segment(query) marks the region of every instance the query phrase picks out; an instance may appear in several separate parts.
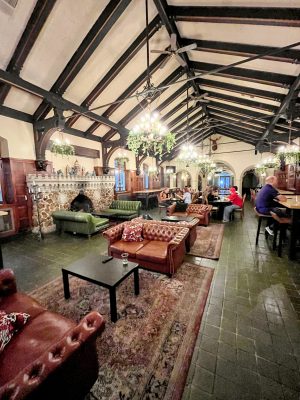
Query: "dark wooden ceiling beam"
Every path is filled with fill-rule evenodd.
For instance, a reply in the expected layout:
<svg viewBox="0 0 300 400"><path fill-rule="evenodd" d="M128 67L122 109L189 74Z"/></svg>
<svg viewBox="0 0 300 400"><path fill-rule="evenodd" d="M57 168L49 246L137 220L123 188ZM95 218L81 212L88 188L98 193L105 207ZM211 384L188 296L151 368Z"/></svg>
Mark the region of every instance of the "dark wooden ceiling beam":
<svg viewBox="0 0 300 400"><path fill-rule="evenodd" d="M199 113L195 113L193 116L189 117L189 127L190 129L193 125L193 123L192 122L196 120L200 122L201 121L208 117L201 112L197 112ZM185 119L185 121L176 127L175 130L176 132L180 132L179 131L187 128L187 122ZM186 113L182 116L181 120L182 119L186 118ZM183 134L186 135L186 133Z"/></svg>
<svg viewBox="0 0 300 400"><path fill-rule="evenodd" d="M205 86L204 92L210 90L205 88L208 87L214 89L219 89L224 90L249 96L262 98L274 101L281 102L286 95L278 93L277 92L267 91L249 87L231 84L226 82L222 82L206 79L204 76L203 79L196 79L196 83L201 86Z"/></svg>
<svg viewBox="0 0 300 400"><path fill-rule="evenodd" d="M0 81L17 88L30 94L43 99L47 101L51 106L61 110L69 110L78 113L83 114L88 118L97 121L115 129L119 131L123 135L129 131L124 127L100 115L94 113L90 111L86 108L80 106L63 98L59 95L48 91L21 78L20 77L0 69Z"/></svg>
<svg viewBox="0 0 300 400"><path fill-rule="evenodd" d="M56 81L52 86L50 90L55 93L62 95L86 63L113 26L125 10L128 5L130 4L131 0L111 0L94 24L81 43L79 47L73 55L64 69ZM34 114L34 119L37 120L45 118L51 109L44 101L38 108Z"/></svg>
<svg viewBox="0 0 300 400"><path fill-rule="evenodd" d="M245 80L249 81L254 82L286 88L293 84L295 77L293 76L283 74L268 72L236 67L230 67L225 70L221 72L214 74L216 75L233 78L234 79ZM221 65L194 61L190 61L191 68L195 71L203 73L213 70L220 67Z"/></svg>
<svg viewBox="0 0 300 400"><path fill-rule="evenodd" d="M244 139L249 139L253 141L258 141L260 136L259 134L257 135L256 135L252 133L251 134L242 130L241 130L236 127L225 127L223 128L221 127L216 128L219 130L219 129L223 131L223 132L227 132L237 134L241 139L246 138Z"/></svg>
<svg viewBox="0 0 300 400"><path fill-rule="evenodd" d="M115 101L119 101L125 99L129 96L133 95L139 88L142 84L146 82L147 78L147 70L145 70ZM150 66L150 74L155 73L160 67L164 61L167 56L165 55L160 55ZM123 104L123 102L119 102L111 105L102 115L106 117L110 116L114 112ZM102 124L94 123L85 131L88 133L92 133Z"/></svg>
<svg viewBox="0 0 300 400"><path fill-rule="evenodd" d="M210 41L187 38L182 38L182 42L184 46L191 45L189 44L196 43L198 47L192 51L199 51L223 54L236 56L243 57L248 57L265 53L269 52L276 49L275 47L248 44L231 42ZM300 50L288 49L277 55L267 55L262 57L262 59L291 63L300 64Z"/></svg>
<svg viewBox="0 0 300 400"><path fill-rule="evenodd" d="M122 70L133 58L142 48L145 45L147 33L145 29L134 41L122 55L107 73L88 95L80 105L84 107L89 107L100 95L118 75ZM150 22L148 29L148 34L150 39L158 30L161 26L161 21L158 15ZM69 120L68 126L72 126L79 117L78 116Z"/></svg>
<svg viewBox="0 0 300 400"><path fill-rule="evenodd" d="M242 106L252 107L253 108L259 110L257 111L266 112L272 112L276 113L278 107L273 105L268 104L250 100L240 98L221 93L212 93L211 96L216 100L214 101L220 100L220 103L222 103L222 100L227 101L234 104L238 104Z"/></svg>
<svg viewBox="0 0 300 400"><path fill-rule="evenodd" d="M277 113L270 122L264 134L262 135L258 144L268 137L269 134L271 134L277 123L281 115L281 114L285 112L289 106L290 103L293 99L295 95L298 99L298 97L300 85L300 73L297 78L294 81L291 87L290 88L288 93L282 102L277 112ZM291 112L292 114L292 109Z"/></svg>
<svg viewBox="0 0 300 400"><path fill-rule="evenodd" d="M226 118L218 117L217 118L219 122L220 120L220 124L214 122L212 125L215 127L213 128L220 127L224 129L229 129L231 128L240 129L247 134L251 134L255 135L260 136L262 132L263 131L259 129L255 129L255 127L251 127L247 126L242 123L235 123L237 122L230 123ZM222 123L226 123L226 125L222 125Z"/></svg>
<svg viewBox="0 0 300 400"><path fill-rule="evenodd" d="M9 63L6 69L9 72L14 74L19 75L24 63L34 44L47 19L51 12L57 0L45 0L43 1L37 1L37 2L29 19L21 37L17 45ZM3 104L8 93L10 89L9 85L2 84L0 86L0 104Z"/></svg>
<svg viewBox="0 0 300 400"><path fill-rule="evenodd" d="M6 106L0 105L0 115L14 119L30 123L33 123L33 119L32 115L16 110Z"/></svg>
<svg viewBox="0 0 300 400"><path fill-rule="evenodd" d="M271 25L276 26L300 27L300 8L292 8L282 7L278 8L270 7L234 7L214 6L210 7L200 6L170 6L168 10L170 16L177 21L200 22L226 23L235 24Z"/></svg>
<svg viewBox="0 0 300 400"><path fill-rule="evenodd" d="M187 132L187 128L185 124L183 127L181 127L185 129L178 131L174 132L176 135L176 141L182 138L182 137L186 137L189 135L193 134L194 131L195 133L195 129L205 128L204 127L204 123L205 119L206 118L201 115L200 116L198 115L195 119L193 123L189 124L189 132Z"/></svg>
<svg viewBox="0 0 300 400"><path fill-rule="evenodd" d="M187 115L189 115L194 112L195 112L195 108L191 107L189 109L185 109L184 112L179 115L173 120L168 123L169 130L170 129L171 129L181 121L183 120L181 119L186 119ZM200 115L204 113L201 111L199 112L194 114L193 116L189 117L189 121L191 121L196 118L197 115ZM185 126L186 125L186 121L183 121L185 122L181 125ZM175 129L180 129L179 126Z"/></svg>
<svg viewBox="0 0 300 400"><path fill-rule="evenodd" d="M256 142L250 139L244 138L242 138L238 135L237 134L222 130L222 129L219 128L215 130L217 134L221 134L222 136L226 136L233 139L243 142L250 145L255 146Z"/></svg>
<svg viewBox="0 0 300 400"><path fill-rule="evenodd" d="M215 102L214 100L210 100L210 104L207 104L207 108L210 109L211 107L216 108L223 109L230 112L234 113L234 116L238 116L240 118L245 117L249 117L249 116L257 118L264 117L266 116L266 114L262 112L258 112L251 110L243 108L241 108L235 105L231 105L223 103ZM270 115L270 118L272 118L272 115Z"/></svg>
<svg viewBox="0 0 300 400"><path fill-rule="evenodd" d="M144 109L147 107L148 103L146 99L142 101L136 106L119 121L119 124L125 126L133 119L139 114L141 113L142 109ZM183 72L182 68L180 67L179 67L169 75L162 83L162 85L167 85L170 83L175 82L182 76ZM109 140L115 135L116 131L112 129L110 131L106 133L103 137L103 141L105 141ZM159 98L159 97L163 91L158 93L157 93L151 98L152 102Z"/></svg>

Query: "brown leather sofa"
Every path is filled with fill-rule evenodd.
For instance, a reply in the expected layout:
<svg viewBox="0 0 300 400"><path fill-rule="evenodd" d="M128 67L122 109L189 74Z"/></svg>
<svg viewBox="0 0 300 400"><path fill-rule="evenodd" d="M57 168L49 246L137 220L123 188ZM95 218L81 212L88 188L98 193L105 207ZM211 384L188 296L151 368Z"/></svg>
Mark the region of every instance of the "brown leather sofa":
<svg viewBox="0 0 300 400"><path fill-rule="evenodd" d="M16 333L0 354L0 400L19 400L23 399L30 400L82 400L88 392L98 376L98 359L95 344L96 338L104 328L104 321L101 315L96 312L91 312L78 324L56 313L49 312L30 296L17 292L15 279L12 269L0 270L0 309L7 313L14 312L24 312L29 314L30 318L22 329Z"/></svg>
<svg viewBox="0 0 300 400"><path fill-rule="evenodd" d="M140 217L133 219L132 222L139 222L159 224L168 226L175 226L183 228L187 228L189 229L189 233L187 237L185 242L186 246L186 251L189 252L195 241L197 236L197 229L196 229L199 223L199 219L195 218L190 222L183 221L181 222L169 222L153 220L146 220L141 217Z"/></svg>
<svg viewBox="0 0 300 400"><path fill-rule="evenodd" d="M173 204L167 208L167 215L170 216L192 217L198 218L199 220L199 225L203 225L207 226L209 223L210 213L212 209L212 205L194 204L189 204L185 212L179 211L175 211L176 209L176 204Z"/></svg>
<svg viewBox="0 0 300 400"><path fill-rule="evenodd" d="M125 222L109 229L104 232L103 236L108 240L109 244L108 251L110 255L117 258L121 258L121 254L125 252L129 254L128 261L136 262L142 267L158 272L166 274L170 276L175 273L178 268L182 263L185 253L185 240L189 233L189 229L178 226L164 225L160 223L150 223L143 222L142 234L143 242L126 242L121 240L123 231L125 224L130 224L133 222Z"/></svg>

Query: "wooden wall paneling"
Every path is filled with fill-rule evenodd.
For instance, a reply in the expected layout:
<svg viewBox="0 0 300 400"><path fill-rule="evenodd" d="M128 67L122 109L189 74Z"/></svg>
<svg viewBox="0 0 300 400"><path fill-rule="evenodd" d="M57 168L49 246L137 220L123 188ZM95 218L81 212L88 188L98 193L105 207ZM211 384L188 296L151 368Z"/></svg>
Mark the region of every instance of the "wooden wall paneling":
<svg viewBox="0 0 300 400"><path fill-rule="evenodd" d="M287 166L285 171L277 170L275 172L275 176L277 176L278 182L278 189L285 190L287 189Z"/></svg>
<svg viewBox="0 0 300 400"><path fill-rule="evenodd" d="M291 164L287 166L287 189L290 190L296 190L295 184L296 182L296 166L292 164Z"/></svg>

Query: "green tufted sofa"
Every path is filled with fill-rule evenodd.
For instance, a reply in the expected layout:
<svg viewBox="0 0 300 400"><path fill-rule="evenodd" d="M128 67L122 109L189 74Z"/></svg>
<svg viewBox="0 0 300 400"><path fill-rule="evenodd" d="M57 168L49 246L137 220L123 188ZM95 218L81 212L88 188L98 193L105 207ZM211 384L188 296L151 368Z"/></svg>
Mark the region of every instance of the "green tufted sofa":
<svg viewBox="0 0 300 400"><path fill-rule="evenodd" d="M55 224L57 232L63 232L67 231L69 232L85 234L89 236L94 233L106 228L109 226L109 220L105 218L98 218L93 216L89 213L81 212L76 212L63 210L59 210L52 213L52 217Z"/></svg>
<svg viewBox="0 0 300 400"><path fill-rule="evenodd" d="M117 216L117 218L126 220L130 220L139 216L141 207L141 202L139 201L114 200L110 206L110 207L103 210L100 210L108 214L112 214L116 216Z"/></svg>

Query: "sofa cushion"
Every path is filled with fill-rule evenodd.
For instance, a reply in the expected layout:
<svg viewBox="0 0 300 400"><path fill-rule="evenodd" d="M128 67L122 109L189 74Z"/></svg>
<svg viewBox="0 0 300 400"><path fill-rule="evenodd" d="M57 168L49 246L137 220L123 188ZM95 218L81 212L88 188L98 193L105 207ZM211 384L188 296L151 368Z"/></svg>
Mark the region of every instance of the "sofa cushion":
<svg viewBox="0 0 300 400"><path fill-rule="evenodd" d="M0 352L2 352L5 346L9 343L12 338L26 323L30 316L29 314L23 313L17 313L15 312L7 314L5 311L0 311Z"/></svg>
<svg viewBox="0 0 300 400"><path fill-rule="evenodd" d="M53 345L55 345L70 330L75 327L75 323L61 315L52 313L53 312L45 311L35 318L30 318L27 324L24 326L20 335L15 335L12 339L9 346L6 347L1 354L0 361L0 386L12 379L23 369L32 363Z"/></svg>
<svg viewBox="0 0 300 400"><path fill-rule="evenodd" d="M110 251L114 253L121 254L125 252L127 252L128 253L130 258L135 258L136 256L136 252L142 248L142 247L150 241L146 240L143 240L143 242L126 242L121 240L113 243L110 247Z"/></svg>
<svg viewBox="0 0 300 400"><path fill-rule="evenodd" d="M92 222L93 222L95 226L100 226L104 225L109 224L109 219L105 218L101 218L92 216Z"/></svg>
<svg viewBox="0 0 300 400"><path fill-rule="evenodd" d="M143 241L142 235L142 229L143 225L141 224L126 224L124 227L122 236L122 240L126 242L139 242Z"/></svg>
<svg viewBox="0 0 300 400"><path fill-rule="evenodd" d="M90 215L92 214L81 212L76 212L70 211L60 210L52 213L52 217L57 220L74 221L79 222L83 222L85 223L89 221L92 216Z"/></svg>
<svg viewBox="0 0 300 400"><path fill-rule="evenodd" d="M24 312L30 314L31 318L33 318L45 311L45 308L43 307L37 302L32 298L20 292L16 292L8 296L3 296L0 300L0 309L4 310L8 313L15 312Z"/></svg>
<svg viewBox="0 0 300 400"><path fill-rule="evenodd" d="M128 216L132 215L136 215L137 213L136 211L130 210L114 209L110 209L110 211L112 211L117 215L124 215Z"/></svg>
<svg viewBox="0 0 300 400"><path fill-rule="evenodd" d="M157 263L163 264L165 263L167 258L168 242L158 241L153 240L146 244L139 250L137 251L136 256L137 260L142 260Z"/></svg>
<svg viewBox="0 0 300 400"><path fill-rule="evenodd" d="M202 220L206 217L202 214L192 213L189 213L189 217L194 217L200 219L198 220Z"/></svg>

